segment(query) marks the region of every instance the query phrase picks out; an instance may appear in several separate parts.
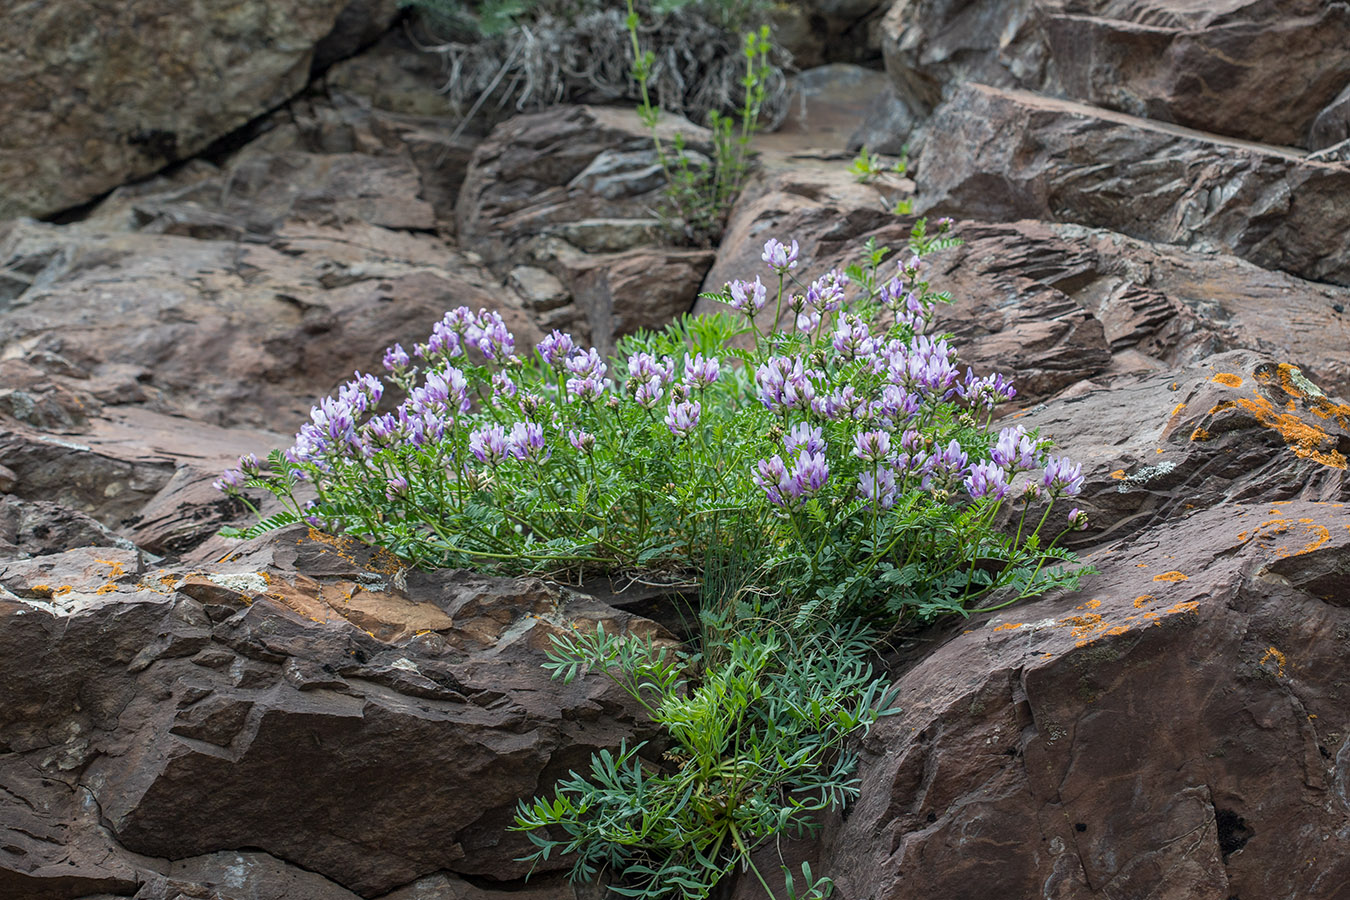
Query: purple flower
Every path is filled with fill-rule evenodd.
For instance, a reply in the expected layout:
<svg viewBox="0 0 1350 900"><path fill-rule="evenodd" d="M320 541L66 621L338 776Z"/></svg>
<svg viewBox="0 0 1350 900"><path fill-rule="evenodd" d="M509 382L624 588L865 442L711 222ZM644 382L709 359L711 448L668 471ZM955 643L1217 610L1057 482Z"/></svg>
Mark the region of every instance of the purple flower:
<svg viewBox="0 0 1350 900"><path fill-rule="evenodd" d="M516 396L518 389L515 383L506 372L498 371L492 375L493 396L497 398L512 398Z"/></svg>
<svg viewBox="0 0 1350 900"><path fill-rule="evenodd" d="M784 447L789 456L801 450L815 454L824 453L827 447L821 428L803 422L794 425L784 437Z"/></svg>
<svg viewBox="0 0 1350 900"><path fill-rule="evenodd" d="M1011 380L999 372L977 379L972 369L968 369L964 383L958 389L958 393L971 404L991 409L999 403L1010 400L1017 394Z"/></svg>
<svg viewBox="0 0 1350 900"><path fill-rule="evenodd" d="M860 432L854 436L854 444L853 455L866 462L877 462L886 458L891 453L891 441L890 436L887 432L878 430Z"/></svg>
<svg viewBox="0 0 1350 900"><path fill-rule="evenodd" d="M1072 464L1068 457L1048 456L1041 480L1041 484L1052 497L1077 495L1081 490L1084 480L1081 469L1081 464Z"/></svg>
<svg viewBox="0 0 1350 900"><path fill-rule="evenodd" d="M596 443L596 439L594 435L583 430L569 430L567 433L567 438L572 447L579 452L589 455L593 452Z"/></svg>
<svg viewBox="0 0 1350 900"><path fill-rule="evenodd" d="M785 506L788 499L787 492L792 484L792 480L782 459L779 455L774 455L768 459L760 460L757 466L757 471L751 476L754 483L766 492L770 502L778 506Z"/></svg>
<svg viewBox="0 0 1350 900"><path fill-rule="evenodd" d="M410 492L410 485L406 478L400 474L396 474L387 480L386 489L386 499L393 500L407 497Z"/></svg>
<svg viewBox="0 0 1350 900"><path fill-rule="evenodd" d="M801 357L783 357L776 356L768 358L756 371L756 383L759 389L759 397L763 405L771 411L778 412L794 408L809 409L816 392L812 379L818 373L804 368Z"/></svg>
<svg viewBox="0 0 1350 900"><path fill-rule="evenodd" d="M686 437L697 427L701 413L701 405L695 401L671 401L664 421L672 434L678 438Z"/></svg>
<svg viewBox="0 0 1350 900"><path fill-rule="evenodd" d="M664 356L658 360L654 355L646 352L639 352L629 357L627 364L629 377L641 381L656 380L662 388L673 379L675 365L674 360L669 356Z"/></svg>
<svg viewBox="0 0 1350 900"><path fill-rule="evenodd" d="M576 348L571 336L554 328L551 334L543 338L538 344L536 348L546 365L555 371L561 369L570 355Z"/></svg>
<svg viewBox="0 0 1350 900"><path fill-rule="evenodd" d="M567 392L570 397L587 401L598 399L606 389L606 383L600 376L589 376L584 378L572 378L567 380L566 385Z"/></svg>
<svg viewBox="0 0 1350 900"><path fill-rule="evenodd" d="M871 356L874 351L874 342L865 323L851 315L840 318L832 337L832 346L839 355L845 359L852 359L862 356Z"/></svg>
<svg viewBox="0 0 1350 900"><path fill-rule="evenodd" d="M781 274L797 266L799 247L797 240L792 241L790 249L776 239L769 239L764 246L762 257L764 261Z"/></svg>
<svg viewBox="0 0 1350 900"><path fill-rule="evenodd" d="M397 442L401 434L399 419L392 413L382 415L373 417L363 426L365 439L377 447L390 446Z"/></svg>
<svg viewBox="0 0 1350 900"><path fill-rule="evenodd" d="M650 380L641 382L637 387L634 396L635 401L645 409L653 409L660 404L663 397L663 391L661 382L654 378Z"/></svg>
<svg viewBox="0 0 1350 900"><path fill-rule="evenodd" d="M573 375L583 379L593 377L597 380L602 379L607 371L607 366L595 348L590 348L586 350L578 350L565 359L565 366Z"/></svg>
<svg viewBox="0 0 1350 900"><path fill-rule="evenodd" d="M994 500L1003 500L1008 495L1010 488L1005 469L993 462L980 462L971 467L964 481L965 488L973 500L988 497Z"/></svg>
<svg viewBox="0 0 1350 900"><path fill-rule="evenodd" d="M543 426L533 422L516 422L512 427L510 434L506 439L506 452L517 459L523 460L530 459L538 459L546 456Z"/></svg>
<svg viewBox="0 0 1350 900"><path fill-rule="evenodd" d="M399 373L408 366L411 360L407 352L402 348L401 344L397 344L387 349L384 356L383 363L386 369L394 372Z"/></svg>
<svg viewBox="0 0 1350 900"><path fill-rule="evenodd" d="M736 281L728 283L727 289L731 299L730 304L732 308L744 313L751 318L767 304L767 292L758 275L754 282Z"/></svg>
<svg viewBox="0 0 1350 900"><path fill-rule="evenodd" d="M1069 527L1075 530L1085 530L1089 524L1088 515L1078 508L1072 508L1068 516L1068 523Z"/></svg>
<svg viewBox="0 0 1350 900"><path fill-rule="evenodd" d="M824 486L829 476L829 467L824 453L810 453L803 449L799 453L796 463L791 473L792 480L790 490L794 497L809 496L818 493Z"/></svg>
<svg viewBox="0 0 1350 900"><path fill-rule="evenodd" d="M701 353L697 354L692 358L686 353L684 362L685 380L688 385L697 390L705 389L717 381L720 375L720 361L715 357L705 359Z"/></svg>
<svg viewBox="0 0 1350 900"><path fill-rule="evenodd" d="M501 425L484 425L470 433L469 442L469 451L482 463L495 464L503 460L509 452L506 433Z"/></svg>
<svg viewBox="0 0 1350 900"><path fill-rule="evenodd" d="M243 471L239 469L226 469L220 477L212 482L212 486L215 490L228 494L233 494L243 487L246 481L246 477Z"/></svg>
<svg viewBox="0 0 1350 900"><path fill-rule="evenodd" d="M947 446L931 454L926 460L924 486L926 487L934 481L944 484L963 479L968 465L968 457L956 440L952 439Z"/></svg>
<svg viewBox="0 0 1350 900"><path fill-rule="evenodd" d="M847 276L840 270L834 269L815 280L807 289L805 300L807 304L819 313L833 312L841 307L845 299L845 286L848 282Z"/></svg>
<svg viewBox="0 0 1350 900"><path fill-rule="evenodd" d="M504 321L498 312L480 309L478 315L464 327L464 335L467 343L481 352L486 359L494 360L508 356L514 351L514 338L506 326Z"/></svg>
<svg viewBox="0 0 1350 900"><path fill-rule="evenodd" d="M897 385L888 384L882 390L880 399L874 404L874 411L893 428L913 418L921 410L922 400L919 395L912 393Z"/></svg>
<svg viewBox="0 0 1350 900"><path fill-rule="evenodd" d="M871 503L875 503L883 509L890 509L894 504L896 494L895 473L887 467L881 467L874 470L866 470L859 475L858 490L859 497Z"/></svg>
<svg viewBox="0 0 1350 900"><path fill-rule="evenodd" d="M1004 428L1000 433L997 442L990 452L991 459L1010 473L1034 469L1039 467L1036 442L1021 426Z"/></svg>

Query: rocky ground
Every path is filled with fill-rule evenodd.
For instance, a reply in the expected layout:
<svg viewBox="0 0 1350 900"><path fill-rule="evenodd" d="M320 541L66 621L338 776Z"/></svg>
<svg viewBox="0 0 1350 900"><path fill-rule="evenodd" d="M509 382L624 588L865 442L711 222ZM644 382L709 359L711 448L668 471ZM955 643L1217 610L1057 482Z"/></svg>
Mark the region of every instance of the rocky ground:
<svg viewBox="0 0 1350 900"><path fill-rule="evenodd" d="M217 13L203 5L141 11L164 32L152 41L110 7L92 45L57 3L0 39L0 235L0 898L261 900L579 898L552 867L524 882L526 841L505 831L515 804L644 726L598 678L561 687L538 666L550 635L574 622L660 635L660 599L448 572L410 572L384 554L295 527L243 544L214 536L247 512L209 487L237 455L285 446L314 399L460 304L500 309L524 345L556 326L601 345L706 303L696 295L754 270L765 237L797 237L810 270L840 262L870 237L898 247L913 221L891 210L908 197L916 214L953 215L965 244L933 260L955 301L941 316L971 366L1014 373L1022 394L1007 415L1052 435L1088 472L1078 550L1100 570L1081 590L939 627L898 648L891 662L904 709L863 743L862 798L814 844L780 848L834 877L843 900L1012 897L1052 900L1312 900L1350 896L1350 404L1350 9L1344 3L1150 0L808 3L779 23L805 61L834 63L802 74L785 129L763 140L761 165L713 251L664 244L653 211L663 183L643 127L625 110L570 105L459 131L437 96L437 60L414 49L391 3L292 0ZM912 180L889 174L860 185L848 172L850 141L913 156ZM836 61L885 57L886 75Z"/></svg>

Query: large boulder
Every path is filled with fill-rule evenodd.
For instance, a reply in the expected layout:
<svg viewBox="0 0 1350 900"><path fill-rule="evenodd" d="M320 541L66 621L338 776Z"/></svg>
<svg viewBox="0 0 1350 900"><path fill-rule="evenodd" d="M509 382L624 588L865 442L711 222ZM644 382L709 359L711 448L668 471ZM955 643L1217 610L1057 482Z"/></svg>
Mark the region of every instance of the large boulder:
<svg viewBox="0 0 1350 900"><path fill-rule="evenodd" d="M883 51L901 101L921 116L932 110L964 81L975 81L1006 88L1022 88L1223 135L1281 145L1305 146L1314 120L1350 80L1350 7L1317 1L1226 0L1210 5L1176 0L1032 0L1022 3L982 0L971 3L942 0L900 0L892 5L883 23Z"/></svg>
<svg viewBox="0 0 1350 900"><path fill-rule="evenodd" d="M919 211L995 221L1028 218L1077 223L1204 251L1218 250L1308 279L1350 284L1350 208L1341 201L1350 191L1350 167L1339 163L1311 161L1282 149L1224 140L1179 127L1014 90L965 83L928 121L917 179Z"/></svg>
<svg viewBox="0 0 1350 900"><path fill-rule="evenodd" d="M925 898L1045 897L1054 900L1119 897L1225 900L1234 897L1293 898L1338 896L1350 879L1350 804L1346 800L1346 762L1350 757L1344 714L1350 702L1343 662L1350 630L1350 514L1341 502L1235 503L1177 516L1136 537L1101 547L1088 558L1101 571L1081 591L979 616L949 629L897 673L901 714L883 721L864 739L860 798L826 844L821 864L842 896L894 900Z"/></svg>
<svg viewBox="0 0 1350 900"><path fill-rule="evenodd" d="M290 0L284 3L247 2L226 7L206 2L174 3L140 1L103 7L51 3L9 8L0 47L0 117L7 123L0 140L0 219L21 215L44 216L84 203L125 182L193 156L214 141L286 101L307 84L316 47L341 22L342 27L323 52L328 59L354 49L362 34L383 30L394 14L393 4L342 0Z"/></svg>
<svg viewBox="0 0 1350 900"><path fill-rule="evenodd" d="M389 554L298 527L237 547L229 563L155 569L133 550L100 547L8 562L0 578L0 660L7 688L0 698L0 765L7 790L0 798L0 888L17 897L75 897L101 892L173 898L172 884L212 886L221 898L380 896L405 886L407 897L486 898L461 877L506 883L525 875L529 841L506 830L519 799L547 791L558 777L584 765L592 752L634 737L630 703L599 674L563 686L540 667L552 636L572 626L660 637L655 625L578 594L531 579L501 580L451 572L408 572ZM542 876L566 864L553 859L538 868Z"/></svg>

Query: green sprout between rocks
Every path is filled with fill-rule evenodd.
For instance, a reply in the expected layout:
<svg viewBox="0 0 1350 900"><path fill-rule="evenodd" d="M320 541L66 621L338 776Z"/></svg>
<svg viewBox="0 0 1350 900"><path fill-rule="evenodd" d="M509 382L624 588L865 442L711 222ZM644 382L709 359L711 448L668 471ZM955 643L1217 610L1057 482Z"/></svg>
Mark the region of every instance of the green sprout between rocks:
<svg viewBox="0 0 1350 900"><path fill-rule="evenodd" d="M699 639L689 653L596 631L557 641L548 664L558 678L598 669L626 690L666 734L666 747L626 746L596 757L589 775L570 775L549 798L520 804L517 823L536 845L535 861L571 853L574 878L612 877L615 894L644 898L704 898L738 866L764 881L750 854L779 835L809 833L817 816L857 795L847 738L870 726L890 701L870 665L869 648L884 636L946 615L993 609L1077 582L1086 571L1044 531L1054 504L1080 491L1081 467L1051 453L1048 441L1015 425L994 430L993 409L1016 393L1008 377L961 372L947 336L932 332L934 305L946 299L928 283L926 255L952 244L949 221L917 222L905 254L868 244L860 263L807 280L797 275L798 244L767 241L763 273L711 295L730 309L624 339L612 360L556 331L523 357L498 313L453 309L411 353L396 345L386 352L387 377L402 399L386 395L386 380L362 373L315 407L291 448L262 463L249 456L216 483L231 494L257 488L277 496L285 510L240 534L248 537L298 520L384 546L414 565L580 579L587 574L624 573L700 586ZM825 897L830 883L804 871L806 896ZM1076 508L1067 517L1070 529L1087 525Z"/></svg>

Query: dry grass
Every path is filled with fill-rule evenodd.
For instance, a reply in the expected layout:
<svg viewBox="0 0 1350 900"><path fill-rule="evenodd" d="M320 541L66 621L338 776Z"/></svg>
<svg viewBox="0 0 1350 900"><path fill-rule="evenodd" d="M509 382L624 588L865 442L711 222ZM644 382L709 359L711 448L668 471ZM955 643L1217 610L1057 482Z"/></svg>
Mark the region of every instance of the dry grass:
<svg viewBox="0 0 1350 900"><path fill-rule="evenodd" d="M441 55L446 78L443 90L454 113L470 120L481 111L509 109L525 112L564 102L610 103L637 100L637 89L631 76L632 54L622 11L612 9L587 13L570 20L543 14L536 21L500 35L469 41L450 40L422 45L423 49ZM670 13L641 27L642 46L656 54L649 86L655 102L664 110L704 125L711 110L732 112L742 104L745 65L740 34L723 29L687 9ZM786 52L777 50L760 118L761 129L774 129L786 113Z"/></svg>

